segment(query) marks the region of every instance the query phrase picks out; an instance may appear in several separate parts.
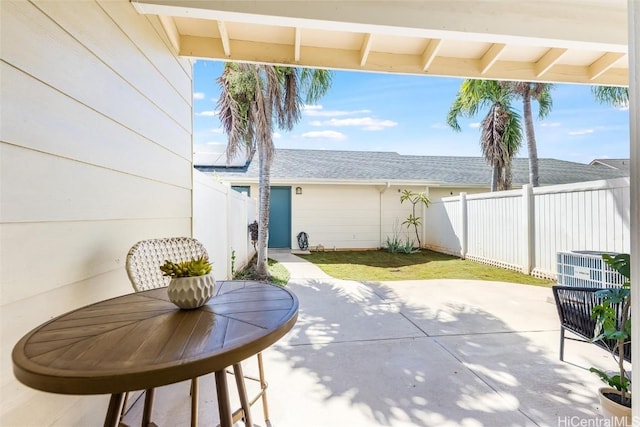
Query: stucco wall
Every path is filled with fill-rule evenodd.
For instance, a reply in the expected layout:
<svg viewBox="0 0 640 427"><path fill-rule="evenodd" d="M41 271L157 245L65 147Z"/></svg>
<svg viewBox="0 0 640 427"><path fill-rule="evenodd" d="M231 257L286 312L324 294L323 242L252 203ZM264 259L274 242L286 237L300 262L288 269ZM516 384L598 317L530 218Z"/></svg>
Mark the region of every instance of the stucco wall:
<svg viewBox="0 0 640 427"><path fill-rule="evenodd" d="M190 63L174 55L157 19L138 15L128 1L34 2L0 1L1 60L0 209L1 363L2 399L0 426L98 425L108 403L108 396L78 397L47 394L31 390L14 380L11 370L10 351L17 340L32 328L54 316L91 302L132 291L123 267L128 248L140 239L168 235L191 235L192 154L191 149L192 76Z"/></svg>

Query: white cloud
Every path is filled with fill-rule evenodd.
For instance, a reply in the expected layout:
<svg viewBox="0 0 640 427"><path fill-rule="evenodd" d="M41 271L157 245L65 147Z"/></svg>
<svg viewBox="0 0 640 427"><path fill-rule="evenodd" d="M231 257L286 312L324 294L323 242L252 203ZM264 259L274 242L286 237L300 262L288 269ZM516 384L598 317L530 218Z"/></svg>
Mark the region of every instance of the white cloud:
<svg viewBox="0 0 640 427"><path fill-rule="evenodd" d="M201 100L205 98L205 94L202 92L194 92L193 95L193 99L196 100Z"/></svg>
<svg viewBox="0 0 640 427"><path fill-rule="evenodd" d="M324 107L321 105L313 105L305 104L302 107L303 112L304 111L313 110L320 110Z"/></svg>
<svg viewBox="0 0 640 427"><path fill-rule="evenodd" d="M475 123L470 123L469 126L471 128L480 128L481 123L479 122L473 122Z"/></svg>
<svg viewBox="0 0 640 427"><path fill-rule="evenodd" d="M618 105L614 107L616 110L623 111L628 111L629 109L629 102L627 102L620 105Z"/></svg>
<svg viewBox="0 0 640 427"><path fill-rule="evenodd" d="M590 134L594 132L594 129L581 129L583 130L570 131L566 133L569 135L574 136L579 135L583 135Z"/></svg>
<svg viewBox="0 0 640 427"><path fill-rule="evenodd" d="M218 110L207 110L209 111L204 111L196 113L195 114L195 115L200 116L204 116L209 117L216 116L220 113L219 112Z"/></svg>
<svg viewBox="0 0 640 427"><path fill-rule="evenodd" d="M361 118L335 119L330 120L324 123L329 126L340 127L349 126L356 127L360 127L365 130L375 131L397 126L398 124L397 122L390 120L386 120L376 119L369 117L365 117Z"/></svg>
<svg viewBox="0 0 640 427"><path fill-rule="evenodd" d="M274 132L272 135L273 139L279 139L283 136L278 132Z"/></svg>
<svg viewBox="0 0 640 427"><path fill-rule="evenodd" d="M561 123L559 122L543 122L539 125L542 127L560 127L561 125Z"/></svg>
<svg viewBox="0 0 640 427"><path fill-rule="evenodd" d="M367 109L347 111L341 110L324 110L322 105L304 105L302 109L303 114L314 117L339 117L357 114L369 113L372 111Z"/></svg>
<svg viewBox="0 0 640 427"><path fill-rule="evenodd" d="M224 133L224 130L220 127L218 128L214 128L210 130L211 133L220 134Z"/></svg>
<svg viewBox="0 0 640 427"><path fill-rule="evenodd" d="M346 140L346 135L340 132L334 131L326 130L324 131L313 131L302 134L302 137L306 138L319 139L326 139L338 141Z"/></svg>

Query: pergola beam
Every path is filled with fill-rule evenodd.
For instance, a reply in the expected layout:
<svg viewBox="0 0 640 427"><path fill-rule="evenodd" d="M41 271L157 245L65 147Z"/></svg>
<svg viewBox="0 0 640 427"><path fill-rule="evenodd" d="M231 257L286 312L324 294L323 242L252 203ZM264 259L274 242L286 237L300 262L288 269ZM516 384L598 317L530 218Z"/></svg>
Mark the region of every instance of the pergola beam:
<svg viewBox="0 0 640 427"><path fill-rule="evenodd" d="M180 35L174 21L172 17L168 16L159 16L160 22L168 37L170 42L174 48L176 52L180 52Z"/></svg>
<svg viewBox="0 0 640 427"><path fill-rule="evenodd" d="M550 69L541 77L537 75L536 68L533 63L501 60L494 63L485 74L481 74L482 67L479 60L439 56L435 55L435 45L432 53L418 55L386 53L370 50L364 68L361 64L361 51L305 46L305 57L296 62L291 45L262 42L235 41L233 51L229 57L226 56L219 39L215 38L184 36L180 38L180 55L190 57L286 65L296 64L307 67L380 72L391 72L399 74L425 75L425 65L427 74L435 76L542 82L567 82L619 86L628 85L627 69L612 68L592 80L589 76L587 67L570 65L558 64Z"/></svg>
<svg viewBox="0 0 640 427"><path fill-rule="evenodd" d="M422 54L421 59L421 65L422 71L426 72L429 68L433 62L437 55L441 45L442 41L441 39L431 39L428 43L425 49Z"/></svg>
<svg viewBox="0 0 640 427"><path fill-rule="evenodd" d="M593 80L600 76L611 68L615 62L616 62L625 55L622 53L618 53L608 52L602 56L594 62L588 67L589 78Z"/></svg>
<svg viewBox="0 0 640 427"><path fill-rule="evenodd" d="M301 36L302 30L299 26L295 28L294 41L294 60L297 64L300 60L301 42Z"/></svg>
<svg viewBox="0 0 640 427"><path fill-rule="evenodd" d="M491 46L480 59L481 70L479 74L483 75L487 73L491 67L493 67L500 55L504 50L507 44L497 43Z"/></svg>
<svg viewBox="0 0 640 427"><path fill-rule="evenodd" d="M562 57L566 53L568 49L564 48L550 48L535 64L535 69L536 77L541 77L551 69Z"/></svg>
<svg viewBox="0 0 640 427"><path fill-rule="evenodd" d="M222 21L217 21L218 29L220 34L220 38L222 45L224 53L224 54L227 58L231 57L230 42L230 41L227 29L225 23Z"/></svg>
<svg viewBox="0 0 640 427"><path fill-rule="evenodd" d="M362 46L360 52L360 67L364 67L366 63L371 49L372 41L372 35L371 33L367 33L364 38Z"/></svg>

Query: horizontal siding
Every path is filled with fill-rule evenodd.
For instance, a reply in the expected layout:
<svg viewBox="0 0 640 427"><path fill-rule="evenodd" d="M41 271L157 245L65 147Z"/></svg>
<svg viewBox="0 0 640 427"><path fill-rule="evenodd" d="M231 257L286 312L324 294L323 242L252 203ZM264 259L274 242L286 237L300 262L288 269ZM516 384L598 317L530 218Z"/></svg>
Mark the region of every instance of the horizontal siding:
<svg viewBox="0 0 640 427"><path fill-rule="evenodd" d="M163 146L187 159L192 159L191 147L182 143L186 140L190 140L190 130L181 125L136 88L128 79L128 74L118 74L106 64L93 52L70 34L71 29L65 29L30 3L22 2L2 1L2 24L1 33L3 41L2 57L4 61L40 81L53 87L79 102L116 121L135 132ZM75 26L82 25L77 21Z"/></svg>
<svg viewBox="0 0 640 427"><path fill-rule="evenodd" d="M380 246L380 210L379 192L375 187L352 186L340 186L338 191L334 186L314 185L306 185L303 189L303 195L292 194L292 248L298 248L296 237L301 230L308 234L310 246L324 245L326 249L341 248L374 248Z"/></svg>
<svg viewBox="0 0 640 427"><path fill-rule="evenodd" d="M75 2L72 8L66 2L48 1L40 1L33 2L41 11L65 30L70 36L79 41L114 73L124 78L130 86L155 105L166 114L166 120L172 120L188 132L192 120L190 108L191 94L181 93L171 86L158 70L121 29L118 22L116 22L105 12L100 4L93 2ZM103 34L110 34L107 39ZM112 49L115 44L119 49Z"/></svg>
<svg viewBox="0 0 640 427"><path fill-rule="evenodd" d="M0 271L2 271L1 302L5 304L55 289L62 286L91 278L116 269L124 269L125 258L129 248L139 240L156 237L190 235L190 218L175 218L173 219L151 219L107 221L87 221L19 223L0 224L2 243L0 247Z"/></svg>
<svg viewBox="0 0 640 427"><path fill-rule="evenodd" d="M54 2L0 1L0 74L0 109L0 276L2 353L8 355L19 337L49 318L90 303L132 291L124 269L128 248L141 239L192 234L192 82L190 62L176 57L158 25L158 18L138 15L128 0ZM91 425L103 416L108 400L104 396L90 397L63 396L37 392L19 384L12 376L10 358L1 359L3 404L0 410L0 425Z"/></svg>
<svg viewBox="0 0 640 427"><path fill-rule="evenodd" d="M57 156L156 180L187 188L191 185L190 161L138 134L109 117L99 114L89 106L83 104L52 87L5 63L0 63L1 87L3 102L12 107L3 109L0 119L0 137L4 142Z"/></svg>
<svg viewBox="0 0 640 427"><path fill-rule="evenodd" d="M8 222L77 221L137 218L189 218L191 211L191 189L179 187L144 178L129 175L116 171L5 144L0 147L0 161L3 173L12 177L11 185L2 184L3 209L0 213L0 221Z"/></svg>

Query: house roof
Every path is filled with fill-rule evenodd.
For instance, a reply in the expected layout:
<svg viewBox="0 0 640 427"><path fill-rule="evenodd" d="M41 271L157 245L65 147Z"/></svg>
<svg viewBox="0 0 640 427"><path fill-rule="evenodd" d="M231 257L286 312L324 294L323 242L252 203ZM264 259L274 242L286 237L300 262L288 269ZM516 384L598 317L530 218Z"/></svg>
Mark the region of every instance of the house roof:
<svg viewBox="0 0 640 427"><path fill-rule="evenodd" d="M589 164L591 165L607 167L613 169L625 171L629 174L630 159L595 159Z"/></svg>
<svg viewBox="0 0 640 427"><path fill-rule="evenodd" d="M401 155L395 152L344 151L322 150L278 149L275 154L271 172L271 183L338 182L381 182L385 181L431 185L460 186L488 186L491 178L491 169L482 157L430 156ZM629 172L601 167L595 167L580 163L545 158L539 160L540 185L563 184L614 178L627 177ZM223 179L232 182L258 182L259 172L257 158L244 168L202 166L196 167L203 172L214 172ZM528 171L528 158L516 158L513 162L513 185L522 185L529 182Z"/></svg>

